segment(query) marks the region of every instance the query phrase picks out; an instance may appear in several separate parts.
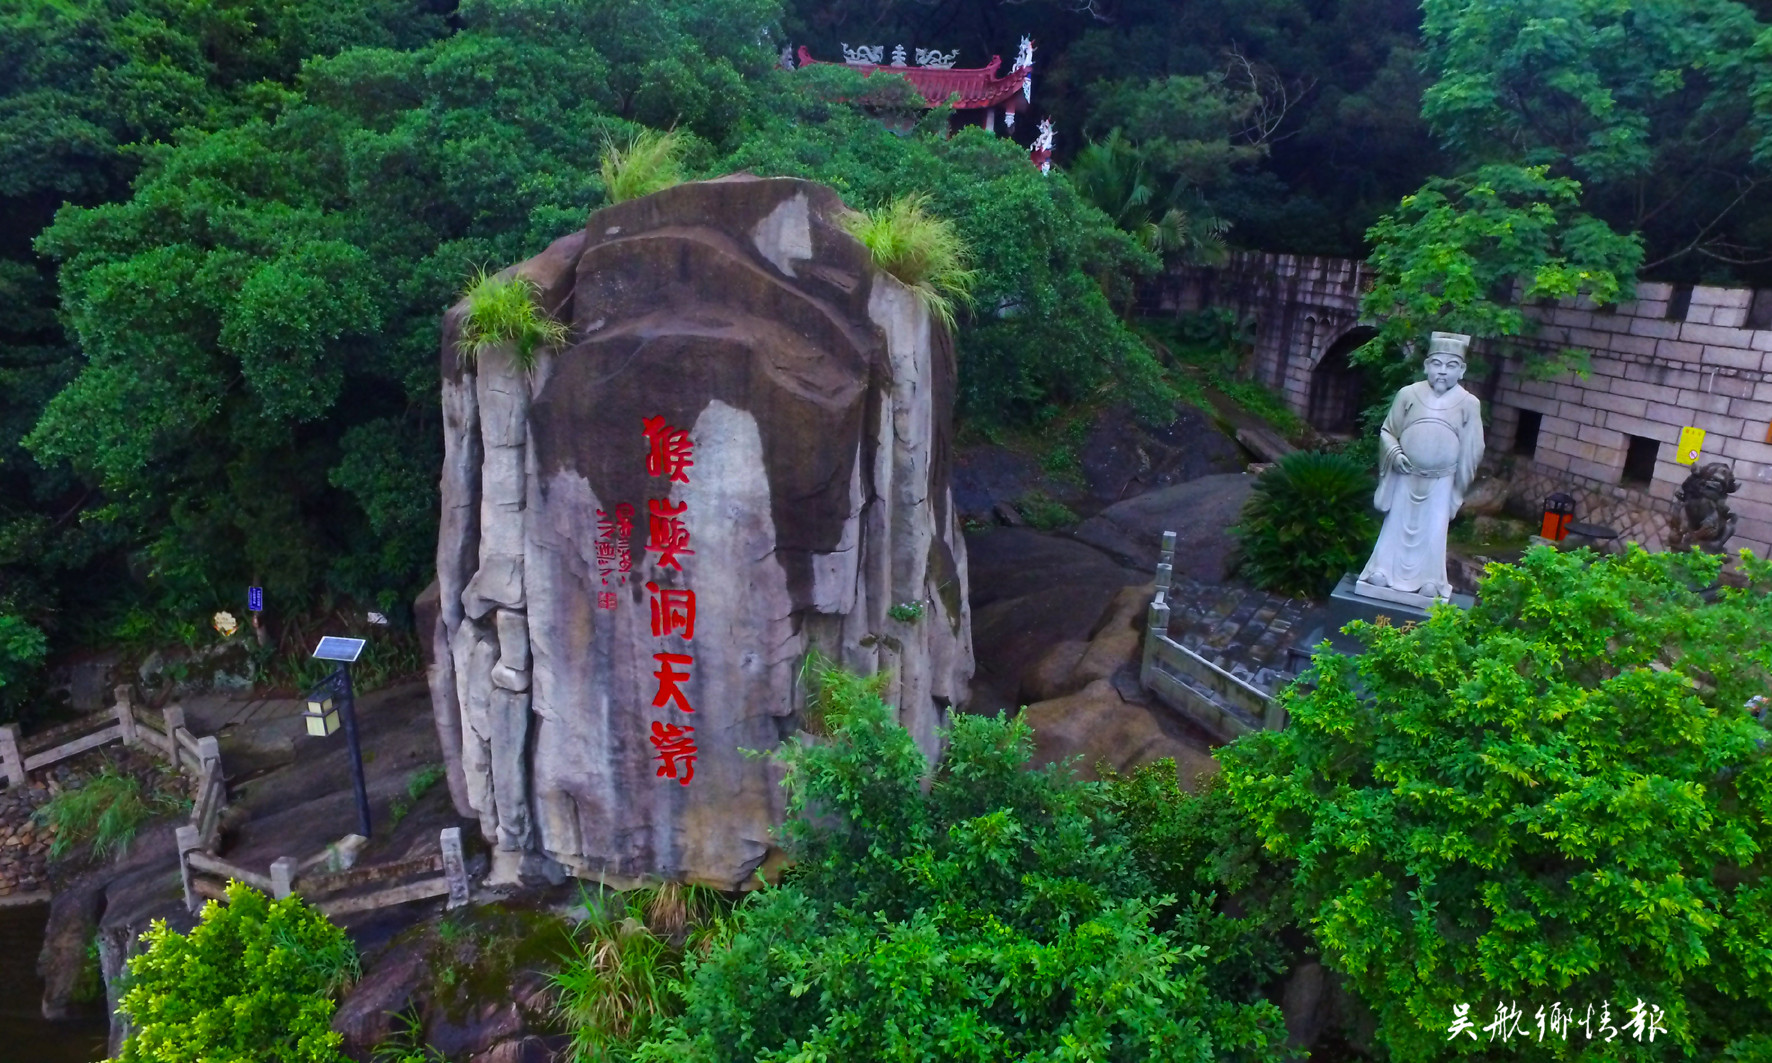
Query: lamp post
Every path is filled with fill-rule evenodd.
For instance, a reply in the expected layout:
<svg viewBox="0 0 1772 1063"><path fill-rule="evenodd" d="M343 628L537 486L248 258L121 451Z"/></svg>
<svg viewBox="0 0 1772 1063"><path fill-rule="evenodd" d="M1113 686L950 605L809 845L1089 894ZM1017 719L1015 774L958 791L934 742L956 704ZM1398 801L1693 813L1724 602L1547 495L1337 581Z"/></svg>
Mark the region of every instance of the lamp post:
<svg viewBox="0 0 1772 1063"><path fill-rule="evenodd" d="M361 753L354 712L354 701L349 666L361 653L365 640L327 636L322 639L313 656L317 659L338 662L334 672L307 696L307 709L304 713L309 736L326 737L336 732L342 722L349 751L361 835L367 839L371 834L371 823Z"/></svg>

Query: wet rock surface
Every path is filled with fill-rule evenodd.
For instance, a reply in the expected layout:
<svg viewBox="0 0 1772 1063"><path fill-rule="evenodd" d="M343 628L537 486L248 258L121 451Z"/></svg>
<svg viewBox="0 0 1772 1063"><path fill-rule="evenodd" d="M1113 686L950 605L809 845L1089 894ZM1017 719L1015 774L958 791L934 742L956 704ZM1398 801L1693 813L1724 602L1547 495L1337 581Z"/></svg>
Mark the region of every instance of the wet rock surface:
<svg viewBox="0 0 1772 1063"><path fill-rule="evenodd" d="M1236 524L1257 478L1243 473L1217 473L1175 485L1156 489L1110 507L1081 524L1072 534L1125 564L1154 569L1164 531L1178 533L1173 562L1175 573L1210 583L1226 582L1233 574L1236 561L1236 541L1228 529Z"/></svg>

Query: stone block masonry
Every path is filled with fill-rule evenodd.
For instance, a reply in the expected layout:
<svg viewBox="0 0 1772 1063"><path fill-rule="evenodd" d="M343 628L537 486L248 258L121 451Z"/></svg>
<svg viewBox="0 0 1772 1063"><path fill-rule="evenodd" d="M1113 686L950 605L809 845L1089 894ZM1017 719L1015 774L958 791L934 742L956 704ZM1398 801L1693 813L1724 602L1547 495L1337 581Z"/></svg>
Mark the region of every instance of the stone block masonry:
<svg viewBox="0 0 1772 1063"><path fill-rule="evenodd" d="M1639 283L1633 300L1604 308L1584 299L1525 307L1538 331L1509 357L1481 338L1472 348L1476 357L1503 358L1498 376L1465 381L1485 401L1491 464L1507 477L1515 502L1536 510L1547 494L1560 490L1577 497L1576 520L1606 525L1653 550L1669 544L1679 512L1674 493L1692 469L1672 461L1682 427L1706 430L1700 462L1730 462L1742 487L1730 500L1741 521L1730 549L1748 547L1763 556L1772 551L1772 329L1747 328L1756 292L1697 285L1685 300L1673 284ZM1254 343L1244 371L1281 394L1292 409L1315 423L1332 404L1323 400L1327 391L1348 387L1335 358L1371 336L1371 323L1360 318L1359 303L1372 278L1368 267L1353 260L1241 253L1220 270L1186 269L1172 273L1154 304L1177 313L1215 306L1232 308L1254 325ZM1548 355L1571 347L1586 352L1590 370L1546 380L1529 377L1519 349ZM1518 448L1522 410L1539 414L1536 440ZM1626 461L1635 445L1637 457L1626 480Z"/></svg>

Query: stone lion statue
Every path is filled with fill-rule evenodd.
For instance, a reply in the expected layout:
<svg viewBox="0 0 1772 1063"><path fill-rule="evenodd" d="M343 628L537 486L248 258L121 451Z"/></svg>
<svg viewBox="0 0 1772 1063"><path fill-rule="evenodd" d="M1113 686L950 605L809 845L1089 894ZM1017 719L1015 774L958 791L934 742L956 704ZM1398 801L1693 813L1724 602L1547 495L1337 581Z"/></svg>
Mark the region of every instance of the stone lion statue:
<svg viewBox="0 0 1772 1063"><path fill-rule="evenodd" d="M1728 508L1727 496L1739 489L1731 465L1721 462L1712 462L1695 471L1677 490L1675 497L1680 502L1684 524L1676 533L1676 547L1682 551L1696 546L1709 552L1721 553L1725 543L1734 534L1738 519Z"/></svg>

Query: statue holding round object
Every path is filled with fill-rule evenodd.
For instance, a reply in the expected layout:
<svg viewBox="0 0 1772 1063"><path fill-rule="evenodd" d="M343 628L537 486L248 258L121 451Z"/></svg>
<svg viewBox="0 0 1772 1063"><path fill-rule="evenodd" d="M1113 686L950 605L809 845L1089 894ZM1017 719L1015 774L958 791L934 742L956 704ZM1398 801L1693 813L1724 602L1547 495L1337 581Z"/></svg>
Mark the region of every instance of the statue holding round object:
<svg viewBox="0 0 1772 1063"><path fill-rule="evenodd" d="M1357 590L1369 596L1416 605L1450 598L1453 589L1447 574L1446 532L1475 476L1484 449L1480 401L1459 385L1466 366L1465 352L1470 336L1435 332L1424 365L1425 379L1400 389L1381 428L1380 483L1373 503L1385 516L1377 544L1358 580Z"/></svg>

